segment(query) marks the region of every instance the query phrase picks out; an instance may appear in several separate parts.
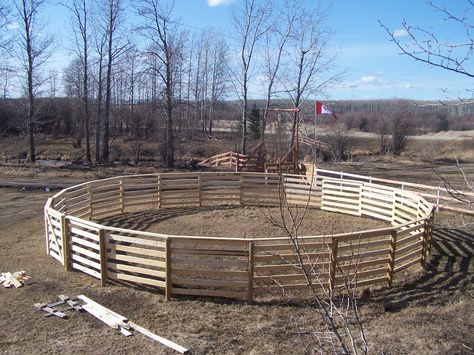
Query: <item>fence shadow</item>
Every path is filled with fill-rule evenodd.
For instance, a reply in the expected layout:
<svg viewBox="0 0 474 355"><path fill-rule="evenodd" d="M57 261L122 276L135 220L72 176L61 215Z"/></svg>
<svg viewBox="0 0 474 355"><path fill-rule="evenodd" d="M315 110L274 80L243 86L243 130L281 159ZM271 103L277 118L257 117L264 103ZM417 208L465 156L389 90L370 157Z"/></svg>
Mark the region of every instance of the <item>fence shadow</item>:
<svg viewBox="0 0 474 355"><path fill-rule="evenodd" d="M449 301L452 297L467 292L471 293L474 289L473 285L474 277L474 231L466 229L450 228L435 225L433 231L432 252L425 270L421 271L421 276L414 275L410 276L413 271L409 269L405 274L398 277L403 279L395 282L393 287L380 289L372 294L371 301L378 301L382 303L387 311L397 311L411 304L422 305L431 305L442 304Z"/></svg>
<svg viewBox="0 0 474 355"><path fill-rule="evenodd" d="M230 205L228 206L188 207L166 208L162 208L154 210L150 210L135 212L127 212L98 220L98 223L111 227L121 228L142 231L148 231L151 226L169 219L175 218L179 216L191 215L204 212L217 210L222 211L240 208L240 206L234 206Z"/></svg>

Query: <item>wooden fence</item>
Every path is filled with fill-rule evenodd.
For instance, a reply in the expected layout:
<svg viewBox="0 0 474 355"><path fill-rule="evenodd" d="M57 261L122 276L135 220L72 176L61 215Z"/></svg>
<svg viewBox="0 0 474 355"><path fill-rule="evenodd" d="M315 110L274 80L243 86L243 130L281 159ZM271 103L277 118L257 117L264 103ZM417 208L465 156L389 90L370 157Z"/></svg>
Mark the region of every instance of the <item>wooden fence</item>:
<svg viewBox="0 0 474 355"><path fill-rule="evenodd" d="M199 166L211 168L217 167L235 169L233 170L238 171L248 162L248 156L246 155L230 151L222 154L215 155L199 163Z"/></svg>
<svg viewBox="0 0 474 355"><path fill-rule="evenodd" d="M424 264L430 251L433 208L422 196L409 191L345 177L334 172L329 177L327 172L309 176L243 172L239 173L210 172L206 173L167 173L117 177L85 183L62 190L47 201L45 208L46 248L48 253L68 270L78 270L98 279L105 285L109 280L163 289L167 299L172 295L216 296L253 301L255 297L273 290L304 290L309 286L305 274L310 276L311 282L328 291L338 291L349 280L358 287L376 284L391 284L396 273L416 264ZM111 227L99 224L94 220L124 212L159 208L193 206L246 205L279 206L283 199L292 205L360 216L367 216L388 222L389 228L333 235L311 236L298 236L299 254L289 238L220 238L201 236L176 236Z"/></svg>
<svg viewBox="0 0 474 355"><path fill-rule="evenodd" d="M434 186L416 183L406 182L395 180L355 174L349 173L339 172L328 170L318 168L312 164L305 164L308 175L314 174L318 176L353 181L357 181L370 184L376 184L398 189L403 191L407 190L425 198L429 202L435 206L436 210L444 210L459 213L474 215L474 209L466 208L467 204L459 200L469 200L474 201L474 192L470 191L449 189L443 186Z"/></svg>

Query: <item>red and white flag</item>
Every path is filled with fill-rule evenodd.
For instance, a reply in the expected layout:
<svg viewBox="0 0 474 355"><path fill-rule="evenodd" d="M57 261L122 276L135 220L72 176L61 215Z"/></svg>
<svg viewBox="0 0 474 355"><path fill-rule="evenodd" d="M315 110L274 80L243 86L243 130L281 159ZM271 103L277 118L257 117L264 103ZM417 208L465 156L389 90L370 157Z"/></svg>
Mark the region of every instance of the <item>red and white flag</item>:
<svg viewBox="0 0 474 355"><path fill-rule="evenodd" d="M316 101L315 105L315 109L316 115L326 114L330 114L334 120L337 120L337 116L334 113L328 106L323 104L319 101Z"/></svg>

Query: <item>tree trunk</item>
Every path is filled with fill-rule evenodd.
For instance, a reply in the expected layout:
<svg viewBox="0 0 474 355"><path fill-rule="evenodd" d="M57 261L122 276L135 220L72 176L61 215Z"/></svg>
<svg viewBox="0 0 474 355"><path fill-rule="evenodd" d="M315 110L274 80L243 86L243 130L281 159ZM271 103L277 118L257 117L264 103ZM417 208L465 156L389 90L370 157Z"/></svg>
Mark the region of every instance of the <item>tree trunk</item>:
<svg viewBox="0 0 474 355"><path fill-rule="evenodd" d="M107 62L106 85L106 91L104 119L104 132L103 136L102 157L102 162L109 163L109 141L110 117L111 95L111 84L112 66L113 56L112 52L113 38L113 27L114 23L113 12L113 2L110 2L109 9L109 22L108 35Z"/></svg>
<svg viewBox="0 0 474 355"><path fill-rule="evenodd" d="M99 62L98 83L97 114L95 138L95 158L96 162L101 162L100 155L100 139L101 135L102 117L102 98L103 94L102 75L103 70L102 69L102 55L100 55Z"/></svg>
<svg viewBox="0 0 474 355"><path fill-rule="evenodd" d="M29 25L27 12L24 3L23 8L25 26L27 63L28 67L27 71L28 99L28 106L27 129L28 133L29 153L29 162L34 163L36 160L35 145L34 132L35 104L34 100L33 77L33 59L34 61L31 39L31 29Z"/></svg>
<svg viewBox="0 0 474 355"><path fill-rule="evenodd" d="M28 97L29 95L28 102L28 110L27 129L28 133L29 153L29 162L34 163L36 160L35 144L34 133L34 123L35 109L33 89L33 71L32 66L30 61L28 72Z"/></svg>
<svg viewBox="0 0 474 355"><path fill-rule="evenodd" d="M171 70L172 70L170 61L168 61L169 64L167 68L166 98L166 119L165 138L164 140L166 145L165 150L165 167L171 169L174 167L174 148L173 125L173 106L172 97L173 93L172 82L172 75Z"/></svg>
<svg viewBox="0 0 474 355"><path fill-rule="evenodd" d="M299 108L302 92L301 84L303 73L303 68L306 51L302 50L304 51L301 51L300 61L298 67L298 71L297 86L294 104L294 108ZM295 137L296 121L298 117L297 113L295 111L292 124L291 133L290 149L292 148L295 142Z"/></svg>
<svg viewBox="0 0 474 355"><path fill-rule="evenodd" d="M245 72L245 74L243 92L243 97L242 120L242 128L241 149L241 154L246 154L247 129L247 113L248 109L247 94L247 76Z"/></svg>
<svg viewBox="0 0 474 355"><path fill-rule="evenodd" d="M88 60L87 45L87 41L85 41L84 46L84 74L83 85L84 95L83 99L84 103L84 125L85 131L84 131L86 143L86 159L87 163L91 163L90 135L90 123L89 118L90 112L89 108L88 85Z"/></svg>
<svg viewBox="0 0 474 355"><path fill-rule="evenodd" d="M212 101L209 106L209 115L208 134L212 136L213 122L213 108L214 104Z"/></svg>

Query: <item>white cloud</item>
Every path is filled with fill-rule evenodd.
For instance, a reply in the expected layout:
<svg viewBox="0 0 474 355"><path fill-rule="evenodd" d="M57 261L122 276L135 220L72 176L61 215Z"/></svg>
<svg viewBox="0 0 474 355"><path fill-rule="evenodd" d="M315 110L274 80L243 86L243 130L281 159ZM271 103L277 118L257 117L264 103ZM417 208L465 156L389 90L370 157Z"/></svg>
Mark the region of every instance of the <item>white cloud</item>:
<svg viewBox="0 0 474 355"><path fill-rule="evenodd" d="M9 23L7 26L7 29L12 30L18 29L19 28L19 24L16 22L11 22L13 23Z"/></svg>
<svg viewBox="0 0 474 355"><path fill-rule="evenodd" d="M346 82L348 83L344 83L336 84L335 87L344 89L348 89L355 88L359 86L357 83L353 82Z"/></svg>
<svg viewBox="0 0 474 355"><path fill-rule="evenodd" d="M369 76L364 76L360 79L362 83L369 84L375 84L380 83L380 79L377 77L373 75L367 75Z"/></svg>
<svg viewBox="0 0 474 355"><path fill-rule="evenodd" d="M405 37L409 35L409 34L405 28L401 28L403 29L396 29L393 34L394 37L397 38Z"/></svg>
<svg viewBox="0 0 474 355"><path fill-rule="evenodd" d="M408 83L404 85L405 90L406 89L410 89L413 88L413 85Z"/></svg>
<svg viewBox="0 0 474 355"><path fill-rule="evenodd" d="M212 7L216 7L222 5L230 5L235 0L207 0L208 6Z"/></svg>

